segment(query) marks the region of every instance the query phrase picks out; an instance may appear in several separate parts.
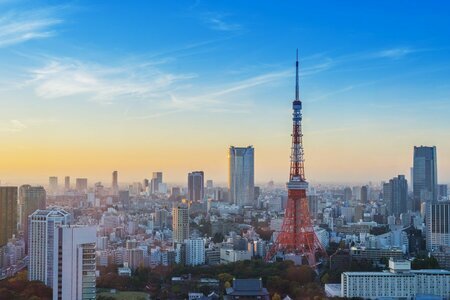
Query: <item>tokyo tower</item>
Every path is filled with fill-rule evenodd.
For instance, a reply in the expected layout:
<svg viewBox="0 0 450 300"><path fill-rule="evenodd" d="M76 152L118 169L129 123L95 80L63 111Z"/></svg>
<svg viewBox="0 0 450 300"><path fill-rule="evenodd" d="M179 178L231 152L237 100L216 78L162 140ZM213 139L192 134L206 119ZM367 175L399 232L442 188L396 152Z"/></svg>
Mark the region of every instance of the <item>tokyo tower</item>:
<svg viewBox="0 0 450 300"><path fill-rule="evenodd" d="M293 102L293 120L292 143L290 161L290 178L287 184L288 194L288 199L281 231L278 235L276 241L268 252L266 257L266 261L272 261L277 254L292 254L301 256L303 261L314 268L317 266L316 259L316 255L326 256L326 252L317 237L312 224L306 192L308 188L308 184L305 178L304 167L304 151L302 141L303 134L301 125L302 117L302 103L299 97L299 77L298 72L299 66L297 49L295 99Z"/></svg>

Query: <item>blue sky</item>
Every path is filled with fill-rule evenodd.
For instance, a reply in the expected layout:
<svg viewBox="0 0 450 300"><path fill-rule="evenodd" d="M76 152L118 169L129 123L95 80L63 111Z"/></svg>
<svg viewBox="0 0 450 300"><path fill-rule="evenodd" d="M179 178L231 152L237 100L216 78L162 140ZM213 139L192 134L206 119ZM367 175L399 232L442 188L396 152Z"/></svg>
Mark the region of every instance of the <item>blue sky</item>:
<svg viewBox="0 0 450 300"><path fill-rule="evenodd" d="M254 145L256 149L256 179L263 182L272 179L281 182L287 179L289 150L290 102L294 94L294 69L295 49L299 47L301 71L300 95L304 103L304 121L307 177L312 181L343 182L358 182L386 180L399 174L408 174L414 145L437 145L440 182L450 181L450 142L448 138L450 103L450 35L449 4L443 1L238 1L24 1L0 0L0 136L6 145L0 152L1 181L43 180L50 175L86 176L106 181L112 169L118 169L124 180L141 180L155 170L163 170L171 181L183 181L189 171L202 168L213 180L226 182L226 150L229 145Z"/></svg>

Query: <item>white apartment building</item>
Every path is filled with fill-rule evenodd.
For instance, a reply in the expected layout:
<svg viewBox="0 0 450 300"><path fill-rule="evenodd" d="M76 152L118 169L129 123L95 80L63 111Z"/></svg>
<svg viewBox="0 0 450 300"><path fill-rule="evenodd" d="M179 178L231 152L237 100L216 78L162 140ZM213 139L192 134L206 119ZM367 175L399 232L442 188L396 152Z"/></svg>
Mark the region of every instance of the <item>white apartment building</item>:
<svg viewBox="0 0 450 300"><path fill-rule="evenodd" d="M345 272L341 274L341 297L360 297L365 299L394 298L412 299L419 295L430 295L442 297L444 299L450 298L450 272L445 270L411 270L410 261L404 260L395 260L391 259L389 262L390 271L380 272Z"/></svg>
<svg viewBox="0 0 450 300"><path fill-rule="evenodd" d="M195 239L190 239L185 241L186 247L186 264L192 266L201 265L205 263L205 242L202 238L199 238Z"/></svg>
<svg viewBox="0 0 450 300"><path fill-rule="evenodd" d="M49 210L37 210L29 216L28 226L29 226L29 253L28 276L29 281L36 280L40 281L53 289L55 278L57 278L58 262L55 255L58 253L58 239L56 227L62 225L70 224L71 217L69 213L61 209L51 209Z"/></svg>
<svg viewBox="0 0 450 300"><path fill-rule="evenodd" d="M89 226L63 225L58 228L59 234L58 253L58 264L59 268L57 280L53 287L53 300L94 300L96 296L96 236L97 230L95 226Z"/></svg>

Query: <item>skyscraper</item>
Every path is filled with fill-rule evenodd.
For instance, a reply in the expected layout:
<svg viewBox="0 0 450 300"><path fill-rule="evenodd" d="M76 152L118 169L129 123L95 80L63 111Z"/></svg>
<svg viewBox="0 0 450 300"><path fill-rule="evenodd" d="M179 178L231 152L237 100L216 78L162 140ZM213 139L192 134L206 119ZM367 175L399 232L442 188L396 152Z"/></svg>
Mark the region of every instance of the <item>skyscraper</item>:
<svg viewBox="0 0 450 300"><path fill-rule="evenodd" d="M0 268L4 265L3 258L3 254L8 241L16 231L17 223L17 187L7 186L0 186Z"/></svg>
<svg viewBox="0 0 450 300"><path fill-rule="evenodd" d="M57 192L58 188L58 177L54 176L50 176L52 177L49 177L49 192L53 194Z"/></svg>
<svg viewBox="0 0 450 300"><path fill-rule="evenodd" d="M153 172L152 178L151 181L151 193L158 193L159 191L159 185L162 184L163 180L163 173L161 172Z"/></svg>
<svg viewBox="0 0 450 300"><path fill-rule="evenodd" d="M96 299L96 254L95 250L97 237L96 236L96 226L89 226L65 225L55 228L58 233L57 242L57 251L52 254L58 263L57 276L56 284L53 285L53 299L56 300L90 300Z"/></svg>
<svg viewBox="0 0 450 300"><path fill-rule="evenodd" d="M189 206L186 204L181 204L176 206L172 209L172 213L173 241L175 242L182 243L189 238Z"/></svg>
<svg viewBox="0 0 450 300"><path fill-rule="evenodd" d="M195 171L188 174L188 200L193 201L203 201L204 197L204 172L202 171Z"/></svg>
<svg viewBox="0 0 450 300"><path fill-rule="evenodd" d="M420 147L414 147L413 168L413 185L414 207L414 211L419 211L422 202L432 202L437 201L437 166L436 147L418 146Z"/></svg>
<svg viewBox="0 0 450 300"><path fill-rule="evenodd" d="M58 260L56 256L58 252L58 237L57 226L69 224L71 220L71 215L64 210L60 209L50 209L48 210L37 210L29 216L28 227L29 225L29 253L28 276L29 280L38 280L42 282L53 289L57 289L58 283Z"/></svg>
<svg viewBox="0 0 450 300"><path fill-rule="evenodd" d="M19 189L19 196L20 216L20 220L21 228L24 232L24 236L26 252L28 251L28 234L29 230L28 225L28 216L32 214L35 210L44 210L46 207L46 192L44 188L39 186L22 185Z"/></svg>
<svg viewBox="0 0 450 300"><path fill-rule="evenodd" d="M87 178L76 178L76 190L81 193L83 193L87 191L88 187L88 182Z"/></svg>
<svg viewBox="0 0 450 300"><path fill-rule="evenodd" d="M71 190L70 189L70 176L65 176L65 191Z"/></svg>
<svg viewBox="0 0 450 300"><path fill-rule="evenodd" d="M402 213L406 213L408 209L407 205L408 201L408 185L404 175L399 175L389 180L389 182L384 184L383 189L383 198L385 203L386 203L388 215L394 215L398 218Z"/></svg>
<svg viewBox="0 0 450 300"><path fill-rule="evenodd" d="M360 190L361 195L360 199L361 203L368 203L368 193L369 195L368 187L369 186L365 185L361 187L361 192Z"/></svg>
<svg viewBox="0 0 450 300"><path fill-rule="evenodd" d="M426 210L426 223L427 231L426 238L427 250L430 251L437 250L439 247L444 246L450 247L450 201L442 201L440 202L428 202Z"/></svg>
<svg viewBox="0 0 450 300"><path fill-rule="evenodd" d="M241 207L247 205L254 205L254 149L252 146L244 147L237 147L231 146L229 149L229 178L228 182L230 193L230 201L235 204Z"/></svg>
<svg viewBox="0 0 450 300"><path fill-rule="evenodd" d="M112 187L114 194L117 194L118 190L118 171L113 171L112 176Z"/></svg>

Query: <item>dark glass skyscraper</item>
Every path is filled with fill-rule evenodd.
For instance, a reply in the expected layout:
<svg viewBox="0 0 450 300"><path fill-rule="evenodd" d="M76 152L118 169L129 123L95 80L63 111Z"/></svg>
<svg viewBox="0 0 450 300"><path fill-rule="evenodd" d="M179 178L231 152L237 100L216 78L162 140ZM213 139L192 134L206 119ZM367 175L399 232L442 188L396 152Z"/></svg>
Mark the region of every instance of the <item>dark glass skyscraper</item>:
<svg viewBox="0 0 450 300"><path fill-rule="evenodd" d="M202 201L204 197L204 172L202 171L195 171L188 174L188 200L193 201Z"/></svg>
<svg viewBox="0 0 450 300"><path fill-rule="evenodd" d="M395 177L383 186L384 200L387 207L388 215L394 215L398 218L402 213L406 213L408 209L407 205L408 195L408 188L407 181L404 175L399 175Z"/></svg>
<svg viewBox="0 0 450 300"><path fill-rule="evenodd" d="M420 147L414 147L413 168L413 187L414 205L413 210L418 211L422 202L433 202L437 201L437 166L436 147L418 146Z"/></svg>

